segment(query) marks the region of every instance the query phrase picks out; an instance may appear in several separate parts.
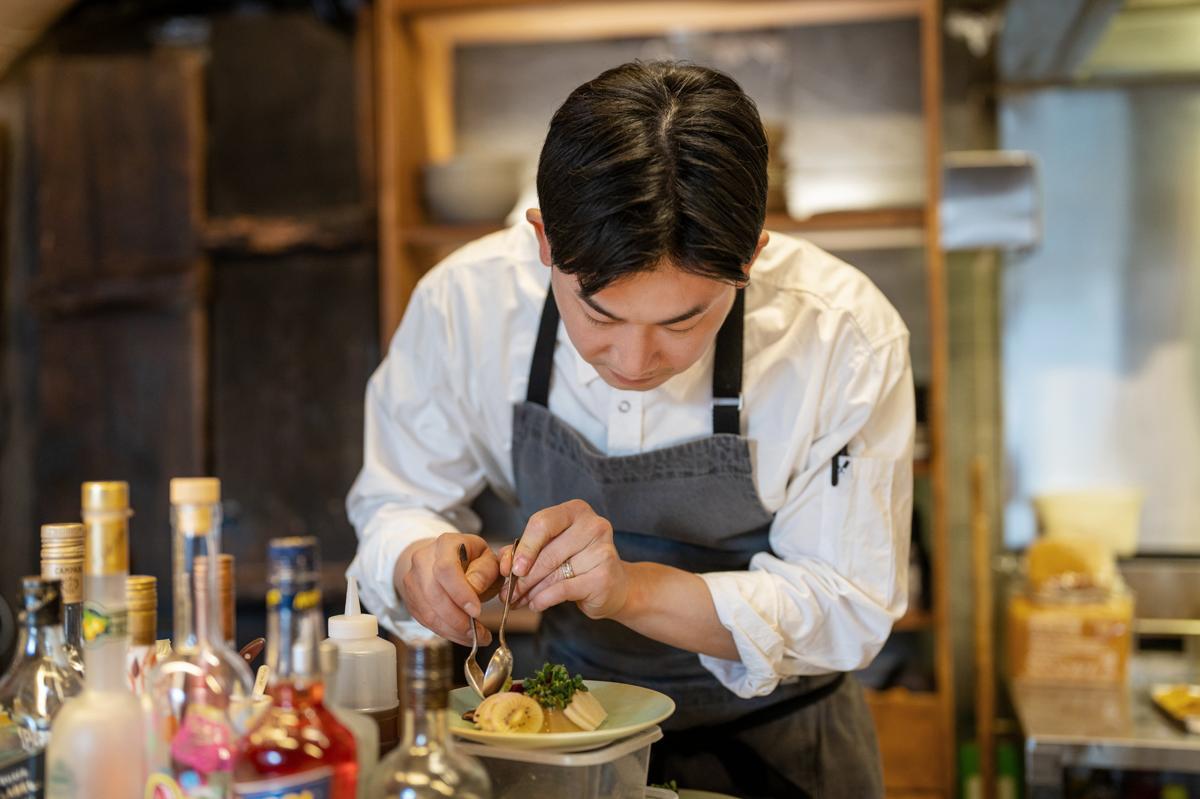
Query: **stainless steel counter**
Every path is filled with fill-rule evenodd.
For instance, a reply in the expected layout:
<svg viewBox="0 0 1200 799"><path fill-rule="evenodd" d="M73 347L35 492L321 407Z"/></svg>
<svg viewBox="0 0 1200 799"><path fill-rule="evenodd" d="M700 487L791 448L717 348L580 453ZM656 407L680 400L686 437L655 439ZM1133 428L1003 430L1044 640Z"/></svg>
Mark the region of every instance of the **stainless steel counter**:
<svg viewBox="0 0 1200 799"><path fill-rule="evenodd" d="M1009 688L1026 740L1026 794L1029 799L1056 799L1064 795L1064 769L1072 766L1143 771L1167 771L1200 774L1200 736L1188 734L1158 711L1149 696L1149 687L1155 683L1197 681L1200 673L1180 655L1142 654L1131 658L1129 685L1107 688L1048 686L1013 682Z"/></svg>

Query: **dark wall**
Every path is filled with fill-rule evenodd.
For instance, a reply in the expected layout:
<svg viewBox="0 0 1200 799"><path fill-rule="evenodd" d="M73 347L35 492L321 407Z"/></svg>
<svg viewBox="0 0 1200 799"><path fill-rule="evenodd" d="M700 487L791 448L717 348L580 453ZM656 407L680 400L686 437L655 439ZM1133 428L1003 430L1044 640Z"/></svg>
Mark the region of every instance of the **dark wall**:
<svg viewBox="0 0 1200 799"><path fill-rule="evenodd" d="M239 639L261 634L266 542L272 536L305 533L321 537L331 604L340 600L341 576L356 544L341 504L361 462L362 390L379 357L372 198L363 192L355 108L354 33L330 27L305 10L191 18L182 28L159 16L98 25L104 5L89 4L84 31L76 14L50 34L34 56L0 85L0 129L14 118L30 142L28 163L2 196L20 205L8 237L26 237L31 246L17 276L2 257L4 384L0 399L0 441L5 447L0 485L0 593L14 602L19 575L37 570L37 523L78 518L79 483L87 479L129 479L135 511L131 544L132 569L160 579L160 635L170 631L170 546L167 483L172 476L210 472L223 479L226 507L225 549L238 555ZM293 232L284 243L262 244L281 224ZM232 221L245 235L222 235Z"/></svg>

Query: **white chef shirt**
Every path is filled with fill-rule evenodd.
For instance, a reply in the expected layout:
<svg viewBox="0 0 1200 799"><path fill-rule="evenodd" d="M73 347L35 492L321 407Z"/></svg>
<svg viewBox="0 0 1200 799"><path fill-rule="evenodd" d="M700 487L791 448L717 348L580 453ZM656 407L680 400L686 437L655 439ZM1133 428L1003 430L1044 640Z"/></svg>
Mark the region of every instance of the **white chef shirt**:
<svg viewBox="0 0 1200 799"><path fill-rule="evenodd" d="M764 506L775 514L769 533L771 551L754 554L748 570L703 574L721 623L733 634L740 661L698 655L706 668L739 697L763 695L793 676L855 670L872 661L907 604L907 562L911 521L914 402L907 330L894 308L861 272L804 241L771 232L746 288L742 426L751 443L754 480ZM347 574L357 577L363 599L395 631L408 619L392 583L395 562L409 543L450 531L480 533L480 521L468 506L487 485L507 500L515 497L511 458L512 406L524 400L532 351L549 280L531 226L521 223L467 245L433 268L418 284L385 358L366 387L364 465L347 498L347 511L359 537L358 552ZM690 368L649 392L624 391L608 386L580 355L559 323L548 408L602 451L613 456L645 452L712 435L711 379L714 347ZM835 488L831 479L831 459L848 442L850 456Z"/></svg>

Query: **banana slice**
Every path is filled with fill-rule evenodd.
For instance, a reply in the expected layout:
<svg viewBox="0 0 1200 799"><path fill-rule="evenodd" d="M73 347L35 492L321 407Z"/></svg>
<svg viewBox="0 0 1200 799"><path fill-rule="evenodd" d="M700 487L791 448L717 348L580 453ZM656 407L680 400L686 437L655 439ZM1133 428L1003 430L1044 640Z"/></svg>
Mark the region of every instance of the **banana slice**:
<svg viewBox="0 0 1200 799"><path fill-rule="evenodd" d="M544 716L541 706L532 698L512 692L501 692L488 697L480 703L475 712L475 723L482 731L504 733L538 733L542 728Z"/></svg>
<svg viewBox="0 0 1200 799"><path fill-rule="evenodd" d="M575 692L570 703L564 711L567 718L582 729L589 731L597 729L606 720L608 713L591 692L580 690Z"/></svg>

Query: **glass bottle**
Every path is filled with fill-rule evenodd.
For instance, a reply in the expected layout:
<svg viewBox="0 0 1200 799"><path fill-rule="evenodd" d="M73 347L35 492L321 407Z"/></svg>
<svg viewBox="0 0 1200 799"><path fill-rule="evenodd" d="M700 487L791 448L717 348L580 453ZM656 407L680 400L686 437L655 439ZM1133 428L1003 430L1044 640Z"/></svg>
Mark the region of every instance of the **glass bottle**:
<svg viewBox="0 0 1200 799"><path fill-rule="evenodd" d="M83 485L83 518L86 529L83 631L86 668L85 690L64 705L55 721L46 757L47 799L130 799L141 796L145 782L144 725L140 702L130 691L126 677L126 657L129 643L125 585L128 569L129 488L125 482L90 482Z"/></svg>
<svg viewBox="0 0 1200 799"><path fill-rule="evenodd" d="M431 637L406 639L404 736L399 746L382 760L371 778L369 799L443 799L448 796L463 799L489 799L492 795L490 780L484 767L477 758L458 751L448 731L448 705L453 669L450 645L443 638Z"/></svg>
<svg viewBox="0 0 1200 799"><path fill-rule="evenodd" d="M237 759L235 795L244 799L276 799L309 795L323 799L355 799L357 772L356 745L352 734L323 703L324 686L319 665L319 647L323 627L317 539L310 537L272 538L268 553L269 567L267 664L271 673L269 692L272 703L243 744Z"/></svg>
<svg viewBox="0 0 1200 799"><path fill-rule="evenodd" d="M0 684L0 795L8 799L23 799L44 796L44 751L50 739L52 724L64 701L83 690L82 680L69 661L62 625L62 593L60 580L26 576L22 581L23 609L21 616L22 625L16 654Z"/></svg>
<svg viewBox="0 0 1200 799"><path fill-rule="evenodd" d="M69 662L83 680L84 673L82 627L83 607L83 571L85 526L79 522L41 525L41 573L44 578L60 580L62 584L63 626Z"/></svg>
<svg viewBox="0 0 1200 799"><path fill-rule="evenodd" d="M333 641L326 640L320 644L319 652L322 675L327 689L324 699L327 707L333 714L354 736L356 748L358 768L356 797L366 799L369 777L379 760L380 746L380 732L375 720L368 715L348 708L338 701L334 691L327 688L337 683L340 666L340 649Z"/></svg>
<svg viewBox="0 0 1200 799"><path fill-rule="evenodd" d="M151 774L146 789L147 796L216 798L232 796L234 763L239 739L244 732L239 722L238 705L252 693L253 681L246 662L226 645L218 626L216 572L196 566L199 560L219 553L221 516L220 483L216 478L174 478L170 484L171 517L173 532L174 593L173 651L150 672L146 694L150 726L149 746Z"/></svg>

